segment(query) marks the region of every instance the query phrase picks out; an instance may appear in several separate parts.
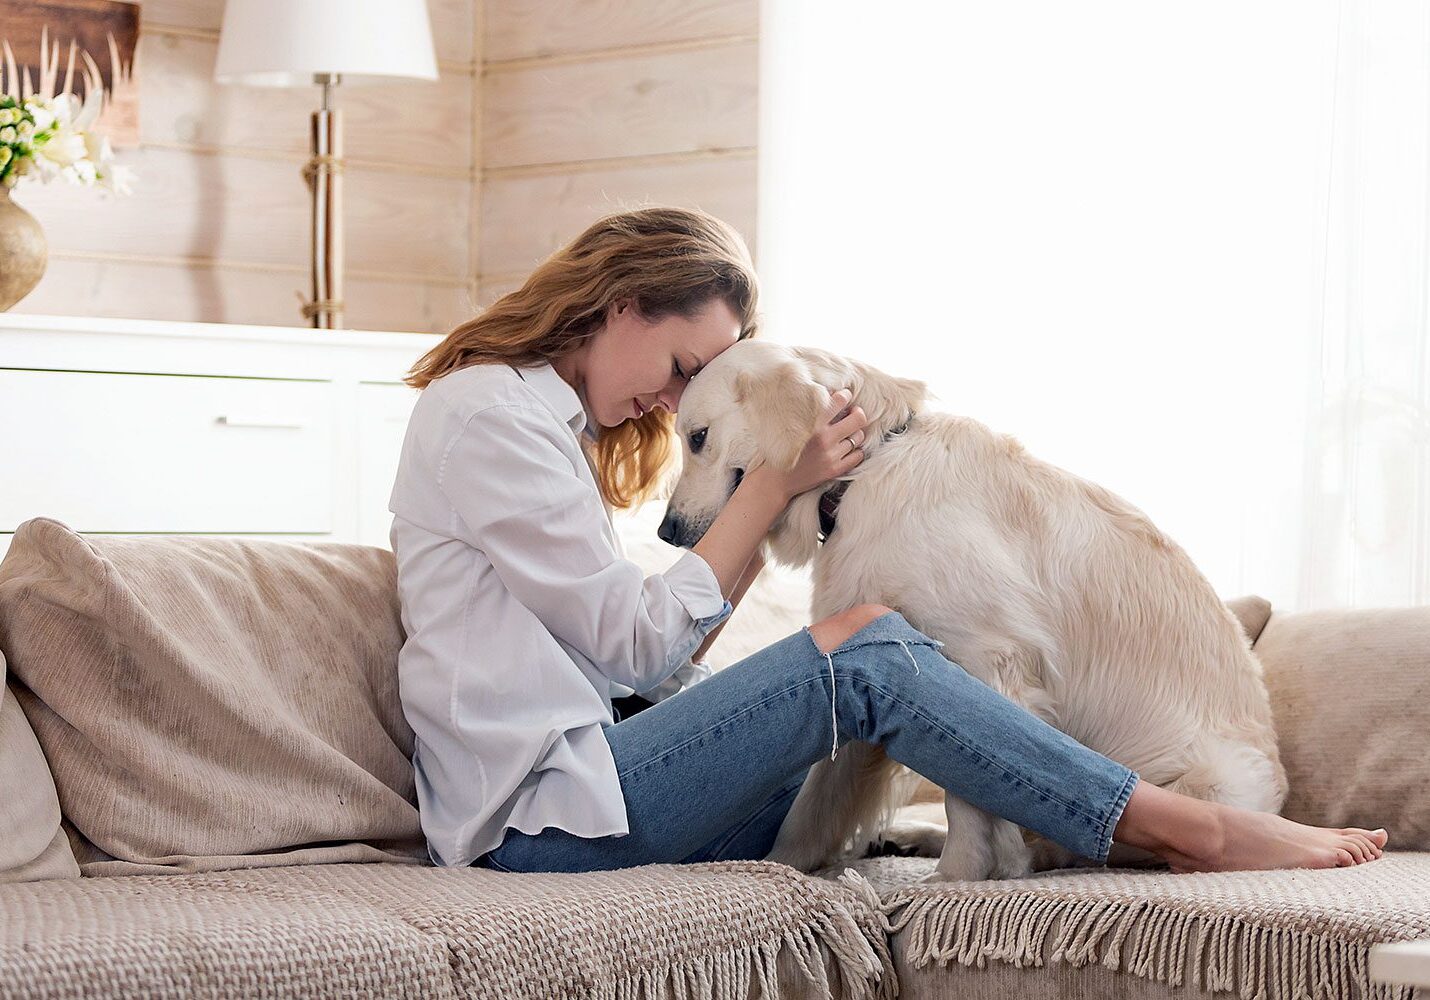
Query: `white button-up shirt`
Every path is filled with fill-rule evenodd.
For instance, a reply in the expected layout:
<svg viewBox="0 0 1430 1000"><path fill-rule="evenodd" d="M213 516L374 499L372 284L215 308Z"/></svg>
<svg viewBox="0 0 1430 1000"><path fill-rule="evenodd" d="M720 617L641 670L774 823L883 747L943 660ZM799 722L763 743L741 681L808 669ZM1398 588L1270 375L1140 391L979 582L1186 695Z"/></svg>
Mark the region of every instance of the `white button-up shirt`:
<svg viewBox="0 0 1430 1000"><path fill-rule="evenodd" d="M534 835L550 825L587 838L630 833L624 800L604 728L614 723L611 698L636 692L656 702L710 675L690 654L731 610L708 563L688 550L666 572L646 577L639 565L626 559L579 434L591 441L594 421L580 397L549 364L521 369L501 364L476 364L440 376L421 391L410 417L389 506L405 642L399 656L400 695L415 736L416 790L430 856L436 865L463 866L499 845L507 827Z"/></svg>

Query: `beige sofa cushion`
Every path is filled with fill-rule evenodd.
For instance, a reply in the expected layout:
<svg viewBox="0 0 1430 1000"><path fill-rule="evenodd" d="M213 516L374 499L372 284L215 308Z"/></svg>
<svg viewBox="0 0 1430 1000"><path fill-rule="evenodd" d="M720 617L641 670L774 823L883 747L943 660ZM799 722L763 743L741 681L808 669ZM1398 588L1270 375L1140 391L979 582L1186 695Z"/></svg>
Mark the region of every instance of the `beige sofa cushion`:
<svg viewBox="0 0 1430 1000"><path fill-rule="evenodd" d="M68 841L61 828L61 812L54 782L48 764L32 729L6 679L6 664L3 634L0 634L0 883L7 883L79 876L79 869Z"/></svg>
<svg viewBox="0 0 1430 1000"><path fill-rule="evenodd" d="M1282 760L1288 772L1289 794L1282 813L1292 819L1317 825L1383 827L1390 831L1390 847L1405 850L1430 850L1430 766L1427 762L1426 737L1430 730L1430 607L1322 610L1272 615L1255 646L1268 683Z"/></svg>
<svg viewBox="0 0 1430 1000"><path fill-rule="evenodd" d="M39 517L22 523L0 568L0 625L13 672L25 683L19 697L53 771L65 817L95 849L79 859L86 874L183 871L327 861L427 860L415 800L411 733L400 708L395 665L403 637L392 553L380 548L340 543L294 544L236 538L80 536L58 521Z"/></svg>
<svg viewBox="0 0 1430 1000"><path fill-rule="evenodd" d="M1249 643L1255 644L1269 619L1272 612L1271 604L1267 599L1254 595L1248 595L1231 599L1224 602L1239 622Z"/></svg>

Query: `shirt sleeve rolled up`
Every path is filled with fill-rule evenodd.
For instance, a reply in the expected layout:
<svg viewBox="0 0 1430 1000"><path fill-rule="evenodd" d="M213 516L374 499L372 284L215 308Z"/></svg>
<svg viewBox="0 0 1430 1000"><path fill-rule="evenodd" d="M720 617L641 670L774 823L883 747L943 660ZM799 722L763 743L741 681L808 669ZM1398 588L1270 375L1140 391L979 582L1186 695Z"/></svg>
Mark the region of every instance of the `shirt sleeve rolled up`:
<svg viewBox="0 0 1430 1000"><path fill-rule="evenodd" d="M666 572L645 576L641 566L618 555L604 534L605 510L598 493L577 474L555 435L561 430L544 411L520 404L500 402L473 412L447 442L438 462L437 484L452 508L453 533L484 552L504 586L561 641L578 650L612 680L644 695L658 687L663 697L680 688L664 684L683 668L682 683L697 680L704 665L692 666L690 656L709 632L732 612L709 565L696 553L688 550Z"/></svg>

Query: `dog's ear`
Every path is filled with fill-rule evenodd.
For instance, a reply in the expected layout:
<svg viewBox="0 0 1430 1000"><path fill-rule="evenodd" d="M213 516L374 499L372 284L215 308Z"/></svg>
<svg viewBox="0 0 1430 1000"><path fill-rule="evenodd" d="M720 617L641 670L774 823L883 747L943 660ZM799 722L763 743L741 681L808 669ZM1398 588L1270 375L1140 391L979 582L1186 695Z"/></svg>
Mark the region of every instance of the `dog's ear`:
<svg viewBox="0 0 1430 1000"><path fill-rule="evenodd" d="M869 436L875 440L880 440L890 431L900 426L912 415L924 409L928 395L927 384L919 380L889 375L865 364L856 362L853 366L860 377L861 383L854 400L864 411L869 421L867 428Z"/></svg>
<svg viewBox="0 0 1430 1000"><path fill-rule="evenodd" d="M830 393L809 377L803 366L792 360L785 360L763 370L745 370L738 373L734 385L736 402L744 408L760 454L772 467L782 470L793 468L829 401Z"/></svg>
<svg viewBox="0 0 1430 1000"><path fill-rule="evenodd" d="M926 382L890 375L864 362L843 357L820 348L794 347L794 352L813 378L831 391L840 386L850 386L854 393L854 401L863 411L868 421L866 432L870 447L876 447L889 431L902 425L909 417L925 409L929 395Z"/></svg>

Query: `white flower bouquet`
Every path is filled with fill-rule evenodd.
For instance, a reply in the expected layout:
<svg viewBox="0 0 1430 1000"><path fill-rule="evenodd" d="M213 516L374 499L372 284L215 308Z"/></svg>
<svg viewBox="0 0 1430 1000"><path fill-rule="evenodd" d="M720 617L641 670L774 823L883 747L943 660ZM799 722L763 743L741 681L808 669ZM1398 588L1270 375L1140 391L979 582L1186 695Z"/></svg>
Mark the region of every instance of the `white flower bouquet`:
<svg viewBox="0 0 1430 1000"><path fill-rule="evenodd" d="M75 47L72 43L63 85L57 94L58 43L51 62L46 33L42 33L43 64L39 89L31 89L28 68L21 80L9 42L4 42L4 65L0 67L0 184L12 189L23 176L34 176L46 184L58 175L74 185L95 187L110 194L130 194L134 178L133 170L115 162L109 138L97 133L92 126L106 104L102 80L97 66L87 52L80 53L86 64L84 72L85 94L83 100L69 90L74 68Z"/></svg>

